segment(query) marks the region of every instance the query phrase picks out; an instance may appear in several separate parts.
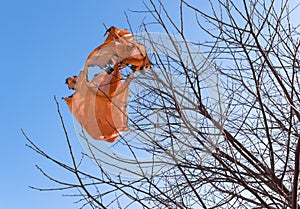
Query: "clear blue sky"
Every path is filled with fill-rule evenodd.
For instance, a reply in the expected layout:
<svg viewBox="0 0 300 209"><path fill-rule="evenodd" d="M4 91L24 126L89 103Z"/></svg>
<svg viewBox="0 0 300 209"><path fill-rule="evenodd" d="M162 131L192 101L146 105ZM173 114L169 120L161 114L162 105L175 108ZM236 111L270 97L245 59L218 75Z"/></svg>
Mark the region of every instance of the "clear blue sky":
<svg viewBox="0 0 300 209"><path fill-rule="evenodd" d="M112 25L122 28L128 28L124 12L130 9L143 9L142 1L138 0L122 1L80 0L48 0L44 1L34 0L18 1L0 1L0 54L2 79L0 83L2 95L0 111L1 115L0 178L0 208L15 209L30 209L41 208L45 209L62 208L67 209L78 208L78 205L72 205L74 199L62 197L63 192L40 192L29 189L28 185L45 187L54 186L35 169L35 165L38 164L47 171L58 176L65 175L46 160L40 157L25 146L26 141L19 130L23 128L30 138L46 151L61 160L69 160L66 144L53 98L54 94L59 98L72 94L64 83L65 78L78 74L89 52L104 40L105 29L103 23L108 27ZM71 115L62 100L60 100L61 109L68 128L74 145L80 148L73 131L73 124ZM142 20L142 15L137 18L129 12L129 16L134 28L138 30L137 26Z"/></svg>
<svg viewBox="0 0 300 209"><path fill-rule="evenodd" d="M127 11L134 30L138 30L138 25L142 22L143 14L136 17L127 9L139 10L144 8L141 0L117 1L83 0L28 0L10 1L0 1L0 39L1 83L2 95L0 113L1 118L0 175L0 209L36 209L40 208L47 209L61 208L68 209L78 208L78 205L72 205L74 199L62 197L63 192L40 192L32 190L27 186L35 186L48 187L54 186L34 168L36 164L58 177L65 174L55 166L25 147L26 140L22 135L20 129L24 129L30 138L48 153L64 161L69 159L66 144L53 98L54 94L59 98L72 94L64 83L65 78L78 74L89 52L104 40L105 29L103 23L108 27L112 25L121 28L129 28L123 11ZM81 149L73 131L73 123L71 114L64 103L60 100L61 109L74 146L77 151Z"/></svg>

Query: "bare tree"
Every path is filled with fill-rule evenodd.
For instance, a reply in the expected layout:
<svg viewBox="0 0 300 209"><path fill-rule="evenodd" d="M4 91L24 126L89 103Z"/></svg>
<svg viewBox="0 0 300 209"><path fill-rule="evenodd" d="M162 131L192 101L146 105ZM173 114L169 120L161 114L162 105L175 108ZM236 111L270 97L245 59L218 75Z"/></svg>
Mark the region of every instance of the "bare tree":
<svg viewBox="0 0 300 209"><path fill-rule="evenodd" d="M47 158L76 177L77 181L72 183L52 177L38 168L49 180L59 183L60 187L47 189L35 188L41 190L78 189L78 201L83 207L100 208L276 208L298 208L300 137L299 129L300 115L300 92L299 25L292 25L291 16L297 11L298 5L291 7L288 1L262 0L237 1L223 0L194 3L187 1L178 1L178 14L172 15L168 9L168 3L150 0L145 5L146 11L132 11L137 15L147 15L147 20L142 26L144 40L152 47L151 60L154 70L146 72L136 79L137 83L144 87L145 91L133 94L129 103L129 119L131 133L122 135L117 143L127 148L138 168L134 170L127 169L123 165L133 163L124 161L122 165L107 164L94 153L102 149L91 143L83 133L81 137L86 143L86 153L79 156L73 153L71 143L58 105L58 110L69 148L72 164L63 163L50 156L38 147L24 134L28 140L28 146L42 156ZM97 163L97 172L84 171L84 162L91 159ZM153 40L150 31L158 30L166 36L169 42ZM110 172L106 166L115 167L135 177L131 178ZM152 156L153 162L145 162L137 155L140 151ZM132 139L142 139L138 145ZM144 78L151 82L139 82ZM106 153L111 158L122 160ZM190 42L195 36L199 40Z"/></svg>

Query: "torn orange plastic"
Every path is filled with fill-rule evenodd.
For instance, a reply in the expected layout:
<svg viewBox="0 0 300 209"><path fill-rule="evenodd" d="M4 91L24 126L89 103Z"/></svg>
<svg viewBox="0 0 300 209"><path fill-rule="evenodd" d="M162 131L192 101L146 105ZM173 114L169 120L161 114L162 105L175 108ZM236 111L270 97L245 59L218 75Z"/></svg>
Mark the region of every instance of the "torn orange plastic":
<svg viewBox="0 0 300 209"><path fill-rule="evenodd" d="M103 140L109 142L114 142L119 136L121 132L125 132L129 130L127 125L128 115L126 105L129 95L129 85L134 75L136 70L146 69L150 69L150 62L146 53L145 47L133 40L133 36L130 32L112 27L107 31L108 36L104 43L91 52L86 61L83 71L77 76L67 79L69 89L74 89L75 93L69 97L64 98L73 115L89 135L96 140ZM96 65L104 69L107 65L113 65L113 72L110 74L103 72L96 75L91 81L87 81L88 67ZM134 70L124 83L121 81L122 77L120 70L130 64Z"/></svg>
<svg viewBox="0 0 300 209"><path fill-rule="evenodd" d="M139 43L133 39L133 35L129 32L125 30L121 30L116 28L113 26L107 30L108 36L102 45L98 46L95 50L92 51L87 60L89 66L97 65L102 68L108 63L112 63L114 65L118 64L120 68L122 68L128 65L132 65L135 66L136 70L149 69L151 65L149 60L147 56L145 46Z"/></svg>

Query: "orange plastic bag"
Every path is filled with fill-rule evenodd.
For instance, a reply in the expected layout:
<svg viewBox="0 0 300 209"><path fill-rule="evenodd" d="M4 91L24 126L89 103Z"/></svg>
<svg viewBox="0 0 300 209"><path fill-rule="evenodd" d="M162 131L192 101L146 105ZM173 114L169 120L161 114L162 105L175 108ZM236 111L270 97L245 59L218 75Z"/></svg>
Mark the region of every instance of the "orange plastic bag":
<svg viewBox="0 0 300 209"><path fill-rule="evenodd" d="M77 77L69 78L66 80L70 89L74 89L75 93L69 97L64 98L73 115L85 130L92 138L109 142L115 142L121 132L129 131L127 124L128 116L126 105L129 94L129 85L134 75L136 70L146 69L150 68L150 62L146 54L145 47L133 40L133 36L130 32L112 27L108 31L108 36L104 43L92 51L88 57L85 64L84 69ZM112 73L102 72L98 74L90 81L86 80L89 66L98 66L103 69L109 65L114 65ZM121 81L122 77L120 70L130 64L134 70L124 83Z"/></svg>

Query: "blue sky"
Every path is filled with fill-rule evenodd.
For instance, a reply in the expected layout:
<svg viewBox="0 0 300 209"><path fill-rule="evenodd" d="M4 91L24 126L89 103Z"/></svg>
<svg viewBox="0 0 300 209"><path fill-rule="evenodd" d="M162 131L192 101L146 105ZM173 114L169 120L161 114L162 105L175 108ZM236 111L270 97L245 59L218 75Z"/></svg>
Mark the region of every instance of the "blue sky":
<svg viewBox="0 0 300 209"><path fill-rule="evenodd" d="M55 94L59 100L61 109L73 143L76 149L81 149L74 135L72 117L66 106L60 98L71 94L64 82L65 78L78 74L89 52L104 40L105 29L103 23L108 27L112 25L122 28L129 28L123 11L127 11L135 29L139 30L137 26L142 20L142 16L136 18L127 9L143 9L142 1L137 0L125 1L112 1L89 0L85 1L73 0L53 0L49 1L28 0L24 1L0 1L0 26L1 36L0 43L1 49L0 54L2 78L0 83L2 91L1 111L1 133L0 160L1 164L0 179L0 208L19 209L26 209L41 208L45 209L62 208L66 209L79 208L72 204L74 199L61 196L68 192L40 192L32 190L27 186L54 186L34 168L36 164L58 176L65 175L46 160L40 157L25 146L26 141L19 130L23 128L30 138L48 153L64 161L69 160L66 144L53 98Z"/></svg>
<svg viewBox="0 0 300 209"><path fill-rule="evenodd" d="M75 149L81 152L81 148L75 136L72 116L64 103L60 98L71 94L64 82L65 78L78 74L89 52L102 42L105 38L103 35L105 31L104 24L108 27L112 25L121 28L129 29L124 13L127 11L134 30L138 31L138 25L142 22L143 14L136 17L128 9L138 10L143 8L142 0L119 1L113 0L109 1L91 0L82 1L76 0L48 0L44 1L32 0L18 1L0 1L0 54L2 78L0 83L2 96L0 112L1 122L0 171L0 208L19 209L30 209L41 208L45 209L62 208L66 209L79 208L72 204L75 199L63 197L67 192L40 192L32 190L28 186L50 187L54 186L34 168L36 164L59 177L66 174L33 152L25 146L26 142L20 131L21 127L32 140L48 153L63 161L69 160L66 144L53 97L55 94L59 100L62 112Z"/></svg>

